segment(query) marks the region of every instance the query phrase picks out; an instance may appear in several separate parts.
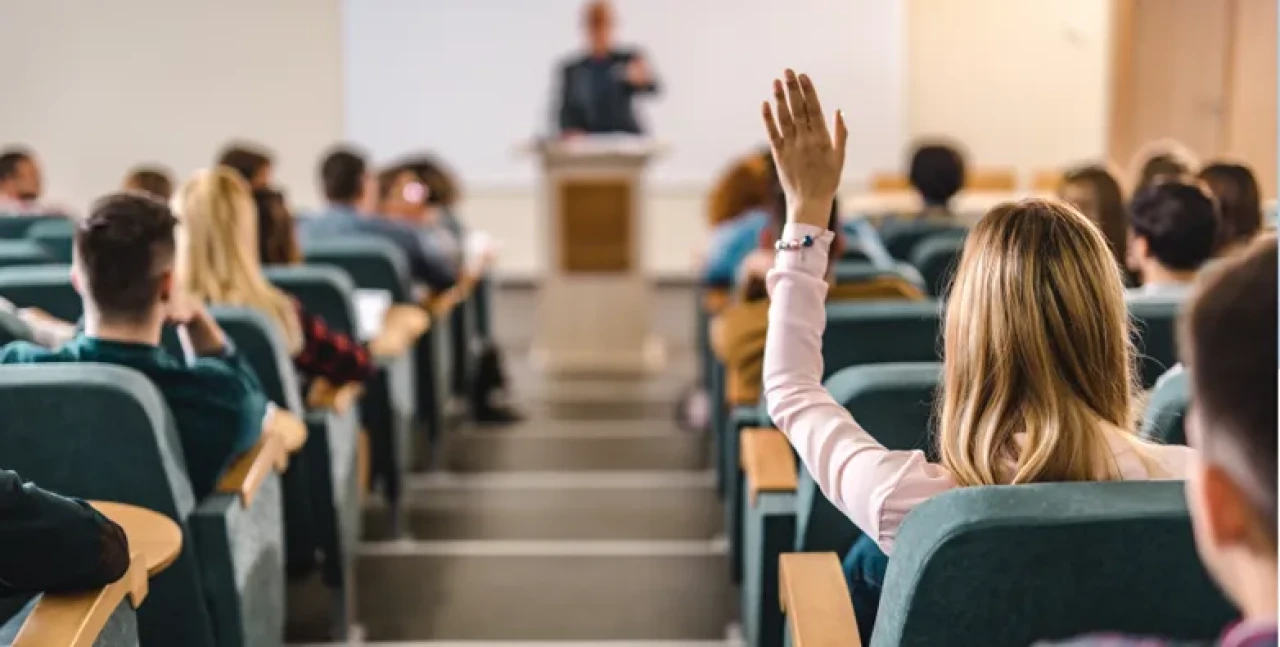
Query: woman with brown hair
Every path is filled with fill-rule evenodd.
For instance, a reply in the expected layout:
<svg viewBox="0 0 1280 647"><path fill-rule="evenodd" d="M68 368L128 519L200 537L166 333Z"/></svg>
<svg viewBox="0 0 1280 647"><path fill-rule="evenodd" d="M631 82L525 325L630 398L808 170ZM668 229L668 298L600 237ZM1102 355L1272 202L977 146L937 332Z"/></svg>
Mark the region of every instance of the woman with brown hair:
<svg viewBox="0 0 1280 647"><path fill-rule="evenodd" d="M1216 162L1205 166L1197 177L1207 185L1219 204L1216 252L1217 256L1229 256L1247 247L1261 229L1263 216L1259 184L1250 168L1246 165L1226 162Z"/></svg>
<svg viewBox="0 0 1280 647"><path fill-rule="evenodd" d="M1128 221L1122 190L1114 175L1103 165L1089 165L1070 169L1065 173L1058 194L1059 198L1075 207L1101 230L1119 267L1125 268Z"/></svg>
<svg viewBox="0 0 1280 647"><path fill-rule="evenodd" d="M703 276L704 284L726 288L734 283L739 266L757 248L760 237L770 222L769 207L772 201L770 162L767 152L757 152L736 161L720 179L711 195L708 214L713 231L707 248Z"/></svg>

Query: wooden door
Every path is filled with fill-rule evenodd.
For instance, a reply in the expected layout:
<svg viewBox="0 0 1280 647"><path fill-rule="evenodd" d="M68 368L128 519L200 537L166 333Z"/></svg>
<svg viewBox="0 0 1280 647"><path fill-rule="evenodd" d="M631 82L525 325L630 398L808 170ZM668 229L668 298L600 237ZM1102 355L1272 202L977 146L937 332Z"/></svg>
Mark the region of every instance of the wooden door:
<svg viewBox="0 0 1280 647"><path fill-rule="evenodd" d="M1230 67L1228 81L1227 101L1223 152L1246 161L1252 166L1266 196L1276 196L1277 169L1277 0L1233 0L1234 8Z"/></svg>

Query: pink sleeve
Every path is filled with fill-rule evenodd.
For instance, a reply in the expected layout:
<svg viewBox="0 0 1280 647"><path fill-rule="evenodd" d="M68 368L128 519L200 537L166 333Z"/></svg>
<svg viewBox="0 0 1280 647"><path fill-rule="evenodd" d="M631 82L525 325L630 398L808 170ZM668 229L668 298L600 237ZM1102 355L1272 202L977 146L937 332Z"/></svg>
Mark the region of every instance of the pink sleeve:
<svg viewBox="0 0 1280 647"><path fill-rule="evenodd" d="M896 533L907 512L929 497L956 486L944 468L928 463L922 451L889 451L862 429L845 409L830 396L820 382L823 371L821 344L825 325L826 269L833 233L816 227L788 224L783 233L784 241L814 236L813 247L780 253L768 279L771 301L763 370L764 393L771 418L785 434L826 497L889 555Z"/></svg>

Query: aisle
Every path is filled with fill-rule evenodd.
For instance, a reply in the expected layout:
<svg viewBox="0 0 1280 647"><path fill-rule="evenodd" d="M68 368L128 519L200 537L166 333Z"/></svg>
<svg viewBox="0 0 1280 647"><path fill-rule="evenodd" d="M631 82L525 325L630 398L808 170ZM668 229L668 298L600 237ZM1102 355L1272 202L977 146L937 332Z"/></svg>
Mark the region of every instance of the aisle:
<svg viewBox="0 0 1280 647"><path fill-rule="evenodd" d="M359 613L367 641L697 641L724 645L735 605L728 580L720 504L715 495L707 443L702 437L678 430L671 421L676 397L693 379L691 294L684 289L661 292L656 325L669 341L671 356L665 374L646 379L620 380L599 379L545 380L526 364L533 293L509 290L498 297L496 321L517 393L529 421L503 430L464 430L454 435L438 473L416 475L411 482L408 525L413 540L385 541L386 519L375 508L366 516L368 541L361 547L357 570Z"/></svg>

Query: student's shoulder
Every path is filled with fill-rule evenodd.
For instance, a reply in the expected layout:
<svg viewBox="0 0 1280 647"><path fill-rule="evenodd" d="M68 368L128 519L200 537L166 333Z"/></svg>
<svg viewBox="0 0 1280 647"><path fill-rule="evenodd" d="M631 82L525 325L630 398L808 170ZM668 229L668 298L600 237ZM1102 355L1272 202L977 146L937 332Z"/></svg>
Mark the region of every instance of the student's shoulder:
<svg viewBox="0 0 1280 647"><path fill-rule="evenodd" d="M0 348L0 364L20 364L76 361L75 353L66 347L60 349L52 350L27 341L15 341Z"/></svg>

